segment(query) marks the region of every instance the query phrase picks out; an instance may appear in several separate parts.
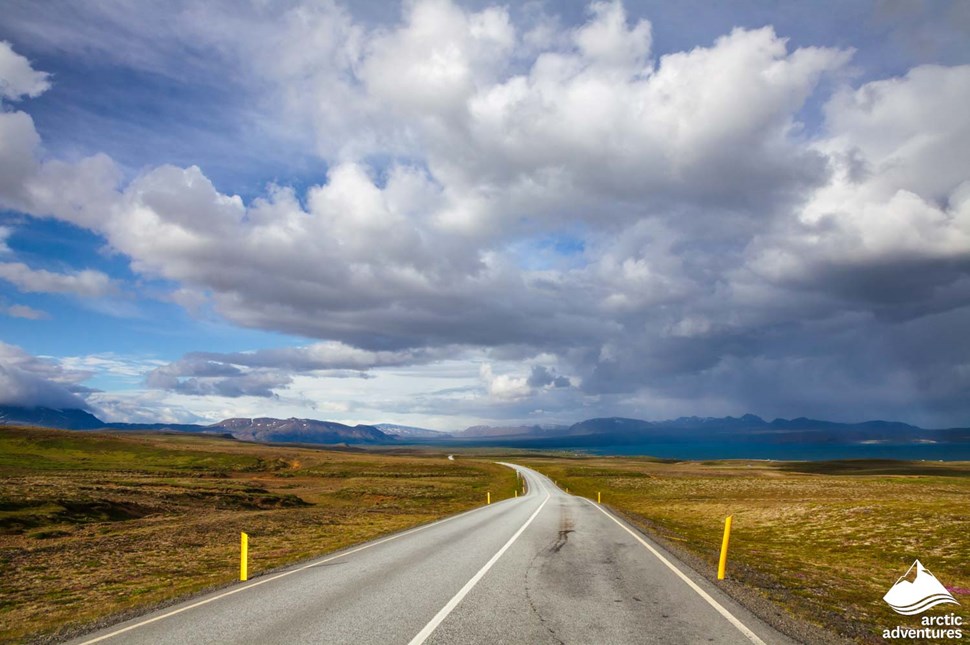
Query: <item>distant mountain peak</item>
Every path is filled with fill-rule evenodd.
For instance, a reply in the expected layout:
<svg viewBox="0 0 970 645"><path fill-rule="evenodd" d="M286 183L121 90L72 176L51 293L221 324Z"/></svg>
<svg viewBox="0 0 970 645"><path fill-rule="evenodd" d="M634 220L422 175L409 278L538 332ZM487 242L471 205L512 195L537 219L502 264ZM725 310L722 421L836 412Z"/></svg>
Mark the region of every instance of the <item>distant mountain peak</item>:
<svg viewBox="0 0 970 645"><path fill-rule="evenodd" d="M88 411L68 408L60 409L42 407L18 406L0 406L0 425L26 425L67 429L88 430L102 428L107 425Z"/></svg>
<svg viewBox="0 0 970 645"><path fill-rule="evenodd" d="M373 425L386 434L413 439L443 439L452 437L452 434L442 431L434 430L425 428L388 423L381 423Z"/></svg>
<svg viewBox="0 0 970 645"><path fill-rule="evenodd" d="M335 422L293 417L282 419L267 417L255 418L230 418L208 426L211 430L228 430L237 439L262 442L314 443L393 443L396 439L373 426L362 425L350 426Z"/></svg>

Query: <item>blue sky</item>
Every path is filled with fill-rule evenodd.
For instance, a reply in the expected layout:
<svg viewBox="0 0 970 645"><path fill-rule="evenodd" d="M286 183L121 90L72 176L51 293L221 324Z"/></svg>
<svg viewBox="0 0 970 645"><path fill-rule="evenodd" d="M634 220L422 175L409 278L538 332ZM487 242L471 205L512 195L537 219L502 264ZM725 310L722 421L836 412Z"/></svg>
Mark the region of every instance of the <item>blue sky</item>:
<svg viewBox="0 0 970 645"><path fill-rule="evenodd" d="M418 0L401 5L294 1L267 3L64 2L57 10L14 0L0 29L0 228L0 329L3 402L81 404L112 420L217 420L226 416L307 416L351 422L396 422L450 429L481 422L566 422L603 414L661 418L686 414L894 418L930 426L969 423L970 346L960 338L970 312L970 122L970 10L964 2L498 3Z"/></svg>

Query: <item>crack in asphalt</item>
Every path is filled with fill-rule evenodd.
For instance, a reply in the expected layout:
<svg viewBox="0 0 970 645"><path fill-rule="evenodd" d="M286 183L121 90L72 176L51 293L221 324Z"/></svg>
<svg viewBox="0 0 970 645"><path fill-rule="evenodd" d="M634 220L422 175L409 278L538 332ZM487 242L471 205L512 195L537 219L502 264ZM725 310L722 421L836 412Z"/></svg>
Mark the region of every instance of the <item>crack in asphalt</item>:
<svg viewBox="0 0 970 645"><path fill-rule="evenodd" d="M561 511L560 524L557 537L549 547L536 553L531 560L525 572L525 591L529 606L532 612L558 645L567 645L556 633L554 629L550 626L537 605L531 589L530 578L534 572L539 572L544 566L545 562L536 562L541 558L548 558L550 554L558 554L568 541L569 533L575 532L572 519L568 510Z"/></svg>

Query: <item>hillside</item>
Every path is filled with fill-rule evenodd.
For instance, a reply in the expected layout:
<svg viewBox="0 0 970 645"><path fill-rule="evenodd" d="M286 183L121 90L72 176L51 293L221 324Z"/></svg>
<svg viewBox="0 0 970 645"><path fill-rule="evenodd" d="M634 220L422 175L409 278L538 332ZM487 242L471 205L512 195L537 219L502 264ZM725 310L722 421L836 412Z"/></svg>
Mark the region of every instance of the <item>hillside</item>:
<svg viewBox="0 0 970 645"><path fill-rule="evenodd" d="M319 443L324 444L347 443L390 443L394 441L393 437L372 426L358 425L353 427L333 422L294 418L279 419L265 418L237 418L227 419L207 427L208 431L221 431L243 441L290 443Z"/></svg>
<svg viewBox="0 0 970 645"><path fill-rule="evenodd" d="M452 438L452 434L446 432L411 426L400 425L391 423L380 423L373 426L386 434L399 437L406 439L443 439Z"/></svg>

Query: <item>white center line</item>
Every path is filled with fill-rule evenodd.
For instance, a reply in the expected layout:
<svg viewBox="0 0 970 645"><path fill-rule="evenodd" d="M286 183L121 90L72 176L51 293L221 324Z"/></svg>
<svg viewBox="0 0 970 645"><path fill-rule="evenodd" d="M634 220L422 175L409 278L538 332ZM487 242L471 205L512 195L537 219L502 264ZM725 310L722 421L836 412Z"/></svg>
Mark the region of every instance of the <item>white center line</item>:
<svg viewBox="0 0 970 645"><path fill-rule="evenodd" d="M537 516L551 497L550 493L546 490L546 497L531 516L505 544L458 592L431 620L410 642L409 645L421 645L445 619L480 580L527 528Z"/></svg>
<svg viewBox="0 0 970 645"><path fill-rule="evenodd" d="M600 506L587 499L583 499L602 512L610 519L630 534L689 586L754 644L759 645L766 645L766 643L705 591L653 547L628 527Z"/></svg>

